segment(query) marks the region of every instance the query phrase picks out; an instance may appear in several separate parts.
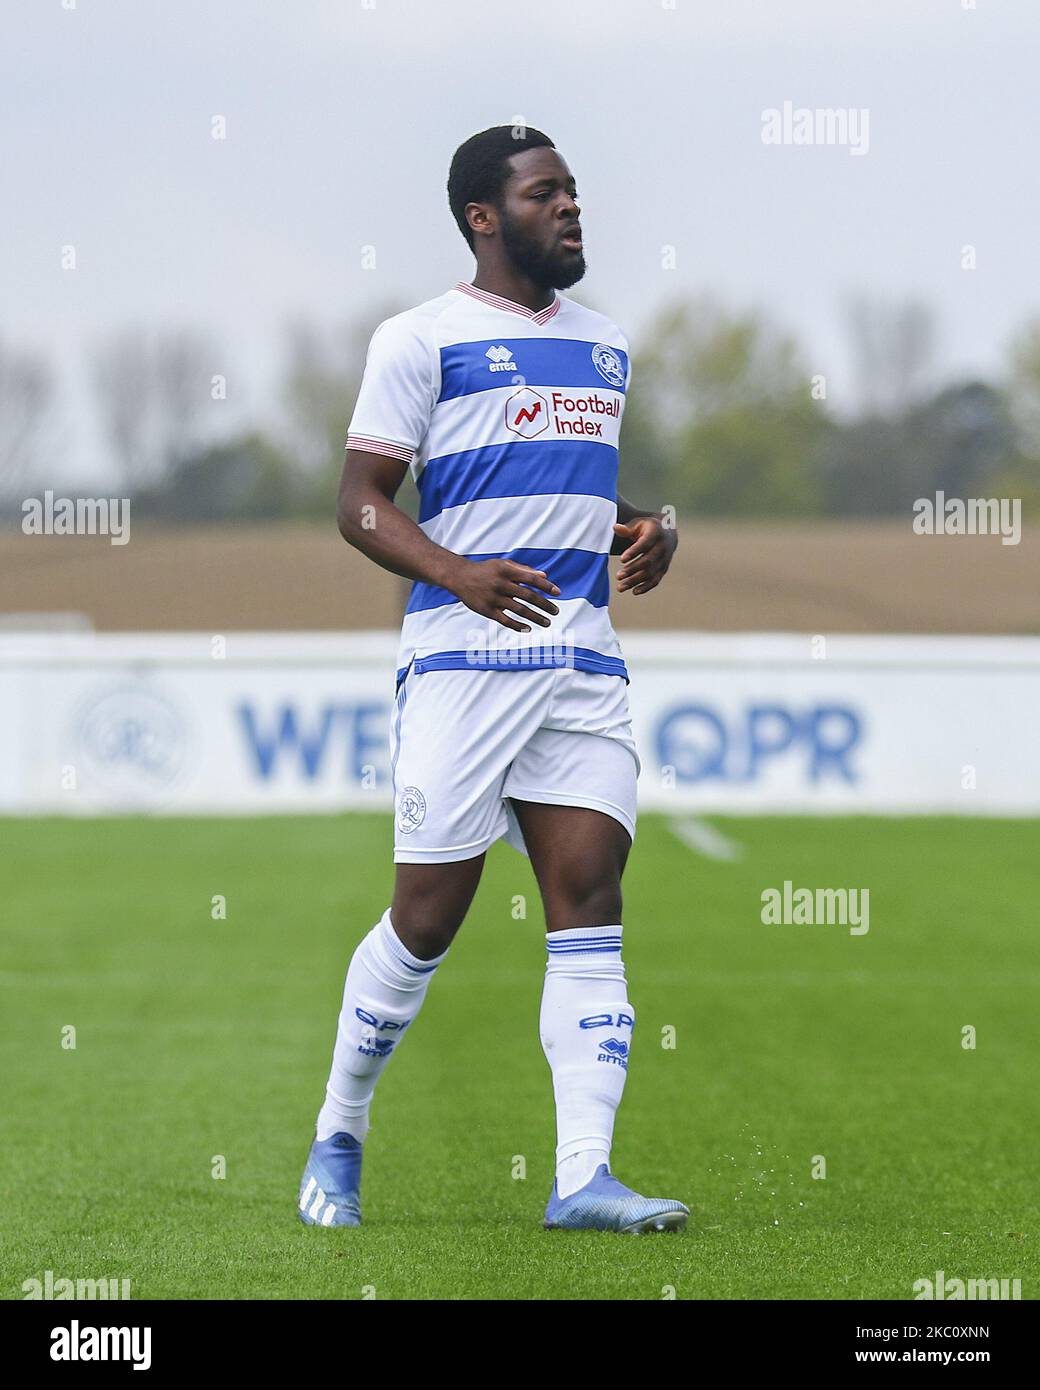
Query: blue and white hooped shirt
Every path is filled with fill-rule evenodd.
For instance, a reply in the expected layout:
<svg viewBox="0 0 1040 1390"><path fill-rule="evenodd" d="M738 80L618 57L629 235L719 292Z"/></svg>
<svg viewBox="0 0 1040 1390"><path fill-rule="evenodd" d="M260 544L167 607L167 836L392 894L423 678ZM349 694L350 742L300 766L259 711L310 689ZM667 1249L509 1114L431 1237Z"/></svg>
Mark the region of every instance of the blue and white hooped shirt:
<svg viewBox="0 0 1040 1390"><path fill-rule="evenodd" d="M347 437L347 448L376 452L408 462L420 495L420 528L438 545L471 559L508 558L545 572L560 590L551 626L519 634L473 612L442 587L414 582L404 616L397 663L399 681L414 658L416 672L440 669L533 669L563 665L629 679L609 616L608 555L615 536L619 429L631 372L627 339L609 319L559 294L539 313L461 282L453 290L380 323L371 340L363 380Z"/></svg>

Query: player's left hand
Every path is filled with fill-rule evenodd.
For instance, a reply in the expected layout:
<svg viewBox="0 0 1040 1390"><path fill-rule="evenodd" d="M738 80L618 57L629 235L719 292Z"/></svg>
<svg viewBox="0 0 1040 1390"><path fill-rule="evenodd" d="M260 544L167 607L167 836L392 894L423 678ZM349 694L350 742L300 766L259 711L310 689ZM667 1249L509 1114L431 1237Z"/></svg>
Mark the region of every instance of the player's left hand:
<svg viewBox="0 0 1040 1390"><path fill-rule="evenodd" d="M668 569L677 544L677 533L674 527L665 527L658 517L637 518L629 523L614 523L614 530L617 536L633 542L621 555L616 587L619 592L630 590L636 595L645 593L657 586Z"/></svg>

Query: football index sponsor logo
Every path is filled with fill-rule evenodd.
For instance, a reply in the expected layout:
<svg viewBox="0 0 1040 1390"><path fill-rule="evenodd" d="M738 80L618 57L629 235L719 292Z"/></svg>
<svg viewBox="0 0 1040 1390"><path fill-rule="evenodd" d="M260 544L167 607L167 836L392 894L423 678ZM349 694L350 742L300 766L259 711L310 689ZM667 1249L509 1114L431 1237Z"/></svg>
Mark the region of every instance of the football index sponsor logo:
<svg viewBox="0 0 1040 1390"><path fill-rule="evenodd" d="M623 401L620 395L597 388L586 388L584 394L579 394L580 388L545 389L550 399L527 385L512 394L505 403L505 424L509 431L523 438L535 438L543 434L551 423L557 437L583 437L605 439L604 423L620 421ZM624 390L626 378L625 367L618 353L608 345L596 344L591 351L593 364L601 377L612 387ZM489 370L517 370L516 363L510 359L510 350L504 346L493 346L484 354L490 359Z"/></svg>
<svg viewBox="0 0 1040 1390"><path fill-rule="evenodd" d="M553 390L551 394L554 426L558 435L603 438L604 420L619 419L621 411L621 398L616 396L609 400L591 393L587 396L571 396L562 391ZM603 418L592 419L592 415Z"/></svg>
<svg viewBox="0 0 1040 1390"><path fill-rule="evenodd" d="M489 372L518 372L518 367L513 358L511 349L505 346L500 345L490 347L485 354L489 361Z"/></svg>
<svg viewBox="0 0 1040 1390"><path fill-rule="evenodd" d="M505 411L505 422L508 429L523 438L533 438L543 433L549 426L548 407L544 397L528 387L523 387L512 395L506 402Z"/></svg>

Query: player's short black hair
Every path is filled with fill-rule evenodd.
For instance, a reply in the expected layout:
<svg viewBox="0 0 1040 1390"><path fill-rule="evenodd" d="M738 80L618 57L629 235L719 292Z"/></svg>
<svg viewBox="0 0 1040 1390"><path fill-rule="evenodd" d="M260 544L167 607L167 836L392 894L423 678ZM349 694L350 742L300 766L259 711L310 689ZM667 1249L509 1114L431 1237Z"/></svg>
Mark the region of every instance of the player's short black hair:
<svg viewBox="0 0 1040 1390"><path fill-rule="evenodd" d="M465 207L472 202L489 202L497 204L509 174L508 161L510 157L527 149L542 147L555 148L554 142L540 130L518 124L492 127L470 137L456 150L451 162L447 186L449 203L453 216L472 250L474 245L474 238L465 216Z"/></svg>

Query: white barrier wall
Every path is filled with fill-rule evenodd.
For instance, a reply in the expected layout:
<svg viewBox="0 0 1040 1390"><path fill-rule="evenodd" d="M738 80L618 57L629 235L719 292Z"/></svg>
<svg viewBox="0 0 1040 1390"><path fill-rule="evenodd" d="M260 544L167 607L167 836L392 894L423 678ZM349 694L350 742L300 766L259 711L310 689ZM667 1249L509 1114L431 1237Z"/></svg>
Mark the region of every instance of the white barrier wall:
<svg viewBox="0 0 1040 1390"><path fill-rule="evenodd" d="M632 678L629 693L642 765L640 804L643 809L693 809L738 812L1040 814L1040 638L838 637L656 633L624 638L623 647ZM386 808L390 803L387 731L393 692L396 633L345 634L9 635L0 637L0 811L7 813L252 813Z"/></svg>

